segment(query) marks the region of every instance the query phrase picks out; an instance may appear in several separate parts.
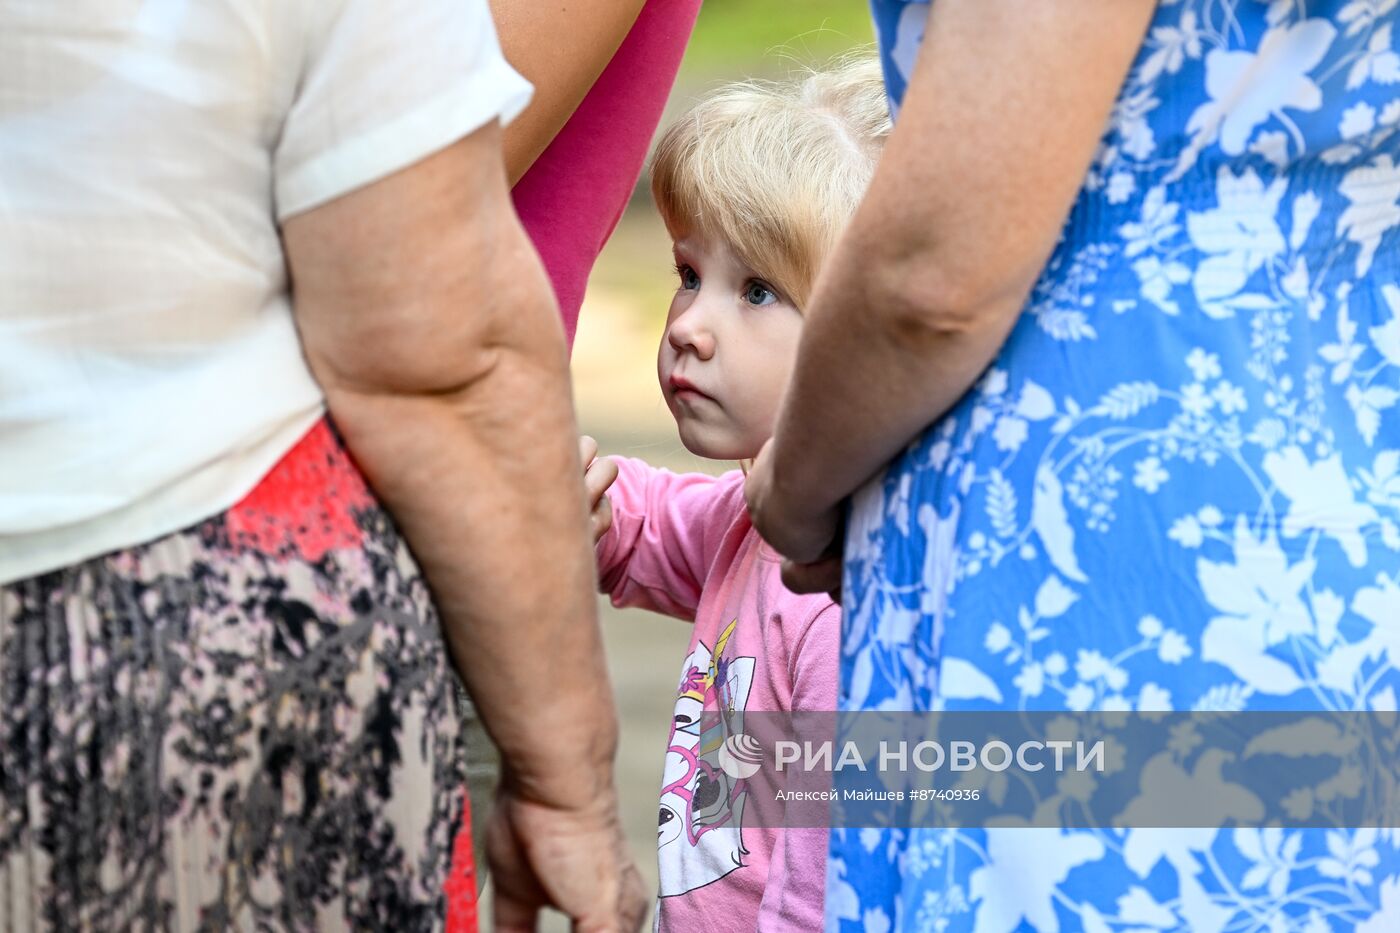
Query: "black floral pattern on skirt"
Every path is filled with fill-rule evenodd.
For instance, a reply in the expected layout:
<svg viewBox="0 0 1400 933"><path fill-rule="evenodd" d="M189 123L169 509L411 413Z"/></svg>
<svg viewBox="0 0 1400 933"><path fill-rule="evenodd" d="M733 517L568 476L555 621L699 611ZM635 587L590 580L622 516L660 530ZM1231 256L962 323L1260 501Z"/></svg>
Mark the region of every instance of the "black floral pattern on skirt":
<svg viewBox="0 0 1400 933"><path fill-rule="evenodd" d="M443 886L464 801L451 675L435 608L406 546L323 424L284 461L274 494L156 542L0 588L0 930L429 930L442 925ZM315 485L315 508L286 492Z"/></svg>

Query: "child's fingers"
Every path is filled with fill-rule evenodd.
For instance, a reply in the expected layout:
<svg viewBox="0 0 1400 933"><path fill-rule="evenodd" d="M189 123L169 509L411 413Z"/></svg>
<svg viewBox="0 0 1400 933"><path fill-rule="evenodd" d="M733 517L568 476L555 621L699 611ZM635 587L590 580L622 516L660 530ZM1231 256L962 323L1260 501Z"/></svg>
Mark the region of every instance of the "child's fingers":
<svg viewBox="0 0 1400 933"><path fill-rule="evenodd" d="M586 471L596 458L598 448L596 440L590 436L584 435L580 435L579 441L580 459Z"/></svg>
<svg viewBox="0 0 1400 933"><path fill-rule="evenodd" d="M585 473L585 487L590 510L597 509L607 490L618 477L618 469L616 463L610 458L594 459L588 466Z"/></svg>
<svg viewBox="0 0 1400 933"><path fill-rule="evenodd" d="M605 495L590 513L590 528L592 535L592 539L595 545L607 532L611 528L612 514L610 501Z"/></svg>

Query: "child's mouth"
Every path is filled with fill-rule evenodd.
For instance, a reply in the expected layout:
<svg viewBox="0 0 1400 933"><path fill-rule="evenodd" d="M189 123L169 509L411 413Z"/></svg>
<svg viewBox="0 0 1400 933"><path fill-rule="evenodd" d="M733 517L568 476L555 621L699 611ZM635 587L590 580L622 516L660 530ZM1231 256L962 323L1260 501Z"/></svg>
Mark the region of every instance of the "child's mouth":
<svg viewBox="0 0 1400 933"><path fill-rule="evenodd" d="M673 375L670 381L673 397L679 400L690 402L702 400L715 401L713 397L697 388L687 380Z"/></svg>

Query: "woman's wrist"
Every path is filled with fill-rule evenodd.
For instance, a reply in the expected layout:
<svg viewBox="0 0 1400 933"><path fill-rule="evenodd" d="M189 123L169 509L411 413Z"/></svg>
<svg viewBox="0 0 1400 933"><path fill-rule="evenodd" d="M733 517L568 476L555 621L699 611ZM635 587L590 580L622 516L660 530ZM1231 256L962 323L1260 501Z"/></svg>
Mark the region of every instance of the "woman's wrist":
<svg viewBox="0 0 1400 933"><path fill-rule="evenodd" d="M808 490L793 484L791 468L785 467L779 439L769 442L760 453L748 475L746 491L751 517L760 534L768 543L785 556L801 562L816 560L829 549L839 523L838 500L831 501L820 495L816 489Z"/></svg>
<svg viewBox="0 0 1400 933"><path fill-rule="evenodd" d="M593 731L587 731L578 742L559 744L557 731L532 742L528 737L516 736L508 748L501 747L502 767L508 769L527 797L538 802L563 807L580 805L590 797L611 787L614 775L616 743Z"/></svg>

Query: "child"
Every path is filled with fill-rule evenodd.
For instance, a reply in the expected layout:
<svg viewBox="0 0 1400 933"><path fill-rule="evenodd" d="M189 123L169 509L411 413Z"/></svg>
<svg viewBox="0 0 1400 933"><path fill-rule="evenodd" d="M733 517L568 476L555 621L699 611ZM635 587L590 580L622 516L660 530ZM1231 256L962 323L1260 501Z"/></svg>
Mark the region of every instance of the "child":
<svg viewBox="0 0 1400 933"><path fill-rule="evenodd" d="M601 588L617 606L641 607L695 622L690 653L683 666L663 779L658 831L660 886L657 925L661 930L819 930L822 926L827 834L823 829L780 829L743 823L749 787L719 768L712 734L702 743L698 725L702 712L720 715L726 736L741 732L745 711L836 710L840 609L826 596L795 596L780 583L780 557L762 542L748 520L740 470L719 476L677 475L632 459L594 460L596 445L584 438L583 451L593 516ZM865 190L891 123L877 62L860 59L786 83L731 85L701 103L665 134L652 161L653 193L672 238L679 281L657 357L661 387L687 450L720 461L752 459L770 435L801 332L802 312L820 265Z"/></svg>

